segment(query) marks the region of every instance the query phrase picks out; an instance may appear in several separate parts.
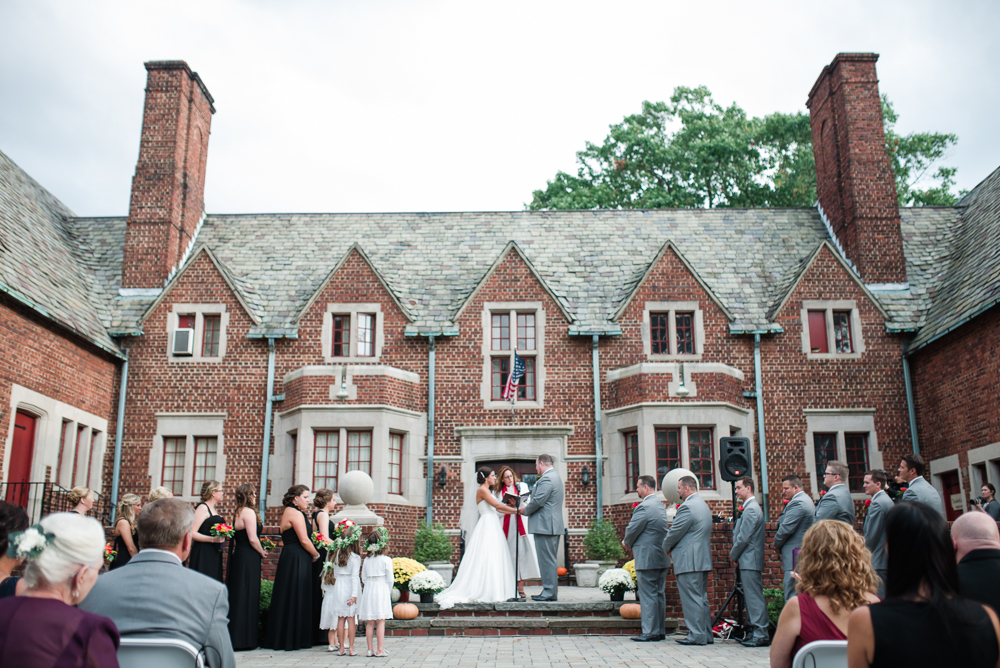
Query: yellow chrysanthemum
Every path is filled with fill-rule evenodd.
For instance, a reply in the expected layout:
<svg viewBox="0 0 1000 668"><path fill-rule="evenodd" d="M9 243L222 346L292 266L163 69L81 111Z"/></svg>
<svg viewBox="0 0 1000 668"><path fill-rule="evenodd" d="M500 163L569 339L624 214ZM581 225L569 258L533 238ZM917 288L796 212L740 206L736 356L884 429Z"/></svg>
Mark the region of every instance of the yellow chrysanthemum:
<svg viewBox="0 0 1000 668"><path fill-rule="evenodd" d="M412 576L418 573L427 570L421 563L409 558L398 557L392 559L393 565L394 580L397 585L407 585Z"/></svg>
<svg viewBox="0 0 1000 668"><path fill-rule="evenodd" d="M637 577L635 567L635 561L634 559L624 564L622 568L628 572L632 579L634 584L637 586Z"/></svg>

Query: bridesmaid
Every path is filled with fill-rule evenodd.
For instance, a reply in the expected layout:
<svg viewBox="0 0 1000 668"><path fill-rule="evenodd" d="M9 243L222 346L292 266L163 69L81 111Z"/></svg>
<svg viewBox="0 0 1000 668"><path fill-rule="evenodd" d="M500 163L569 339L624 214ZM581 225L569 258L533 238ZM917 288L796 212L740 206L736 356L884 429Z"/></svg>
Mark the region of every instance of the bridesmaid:
<svg viewBox="0 0 1000 668"><path fill-rule="evenodd" d="M67 495L67 502L73 506L72 511L77 513L83 516L87 516L93 506L95 501L93 491L86 487L78 486L73 488Z"/></svg>
<svg viewBox="0 0 1000 668"><path fill-rule="evenodd" d="M222 484L217 481L208 481L203 484L201 491L201 501L195 509L193 540L188 567L223 583L223 561L221 544L225 539L221 536L212 536L210 532L212 525L225 522L224 518L217 514L216 508L223 496Z"/></svg>
<svg viewBox="0 0 1000 668"><path fill-rule="evenodd" d="M227 576L227 583L229 594L229 630L234 650L250 650L257 647L261 572L261 563L266 554L259 539L263 526L256 508L257 497L253 486L244 483L235 489L236 506L233 523L235 535L231 545Z"/></svg>
<svg viewBox="0 0 1000 668"><path fill-rule="evenodd" d="M128 492L122 496L117 509L117 517L113 534L115 538L114 548L116 552L115 560L111 564L109 570L113 570L125 565L138 551L137 528L136 519L142 507L142 500L140 496Z"/></svg>
<svg viewBox="0 0 1000 668"><path fill-rule="evenodd" d="M313 562L314 595L312 612L315 632L314 644L328 644L328 635L326 631L319 628L321 617L323 592L321 579L323 563L327 558L327 549L318 549L319 557L317 561ZM312 502L316 510L312 514L313 528L325 536L329 540L331 540L329 518L336 504L334 492L328 489L318 489Z"/></svg>
<svg viewBox="0 0 1000 668"><path fill-rule="evenodd" d="M276 570L267 627L261 647L269 649L294 650L312 647L314 634L312 615L313 583L311 561L318 561L319 555L309 537L309 518L305 515L309 505L309 488L304 485L294 485L288 489L283 499L284 510L279 524L283 546Z"/></svg>

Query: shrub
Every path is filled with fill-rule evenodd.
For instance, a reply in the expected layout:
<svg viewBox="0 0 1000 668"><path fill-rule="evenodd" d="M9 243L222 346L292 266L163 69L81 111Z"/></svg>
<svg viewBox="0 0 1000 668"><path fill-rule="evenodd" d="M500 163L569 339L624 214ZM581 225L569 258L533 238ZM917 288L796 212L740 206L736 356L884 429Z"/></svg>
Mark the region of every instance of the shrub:
<svg viewBox="0 0 1000 668"><path fill-rule="evenodd" d="M784 591L779 588L764 588L763 593L765 598L768 615L772 625L776 626L785 602Z"/></svg>
<svg viewBox="0 0 1000 668"><path fill-rule="evenodd" d="M273 581L261 579L259 607L259 621L258 625L259 635L259 639L262 640L266 628L272 596L273 588Z"/></svg>
<svg viewBox="0 0 1000 668"><path fill-rule="evenodd" d="M584 550L587 560L617 561L625 557L625 552L621 545L621 541L616 532L613 524L604 520L596 520L591 525L583 541Z"/></svg>
<svg viewBox="0 0 1000 668"><path fill-rule="evenodd" d="M432 527L425 523L421 523L414 537L414 544L413 559L424 564L435 561L450 562L454 549L452 543L446 535L442 525L436 524Z"/></svg>

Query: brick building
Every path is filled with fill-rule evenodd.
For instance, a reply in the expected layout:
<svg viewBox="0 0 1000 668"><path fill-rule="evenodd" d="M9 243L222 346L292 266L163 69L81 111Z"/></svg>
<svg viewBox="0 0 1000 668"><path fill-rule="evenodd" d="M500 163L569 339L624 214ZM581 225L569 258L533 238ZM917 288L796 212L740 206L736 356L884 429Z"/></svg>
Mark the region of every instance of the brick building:
<svg viewBox="0 0 1000 668"><path fill-rule="evenodd" d="M376 487L372 507L394 526L399 554L428 512L452 530L477 464L505 462L528 474L538 453L551 453L565 482L571 562L590 521L599 513L622 524L632 511L634 476L681 466L695 471L715 512L726 515L732 488L719 476L719 438L744 435L753 443L753 470L772 518L777 515L781 475L798 471L816 495L818 466L833 457L850 463L855 500L863 501L859 477L866 468L894 468L902 454L917 448L930 460L930 478L958 514L984 479L1000 483L1000 421L997 373L1000 209L1000 171L988 177L955 207L900 208L884 143L874 54L839 54L808 93L820 196L816 208L533 212L215 215L204 212L205 169L214 102L203 81L182 62L150 62L140 151L127 218L80 218L0 152L0 460L6 497L26 502L41 492L16 483L88 484L108 497L164 485L191 501L206 478L265 486L268 520L275 520L283 491L293 483L335 488L339 473L360 468L371 473ZM499 398L515 349L528 366L515 407Z"/></svg>

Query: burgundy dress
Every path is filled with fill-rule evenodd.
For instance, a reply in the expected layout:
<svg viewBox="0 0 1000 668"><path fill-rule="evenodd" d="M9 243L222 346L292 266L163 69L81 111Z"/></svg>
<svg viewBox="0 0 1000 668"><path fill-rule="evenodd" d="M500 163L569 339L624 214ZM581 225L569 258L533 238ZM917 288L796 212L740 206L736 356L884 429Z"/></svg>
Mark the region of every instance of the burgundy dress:
<svg viewBox="0 0 1000 668"><path fill-rule="evenodd" d="M805 645L811 642L822 640L847 640L846 636L820 608L808 593L801 593L797 595L800 613L800 631L792 651L792 657Z"/></svg>
<svg viewBox="0 0 1000 668"><path fill-rule="evenodd" d="M60 600L17 596L0 599L0 666L24 666L60 668L118 668L117 651L119 645L119 634L111 619L71 607Z"/></svg>

